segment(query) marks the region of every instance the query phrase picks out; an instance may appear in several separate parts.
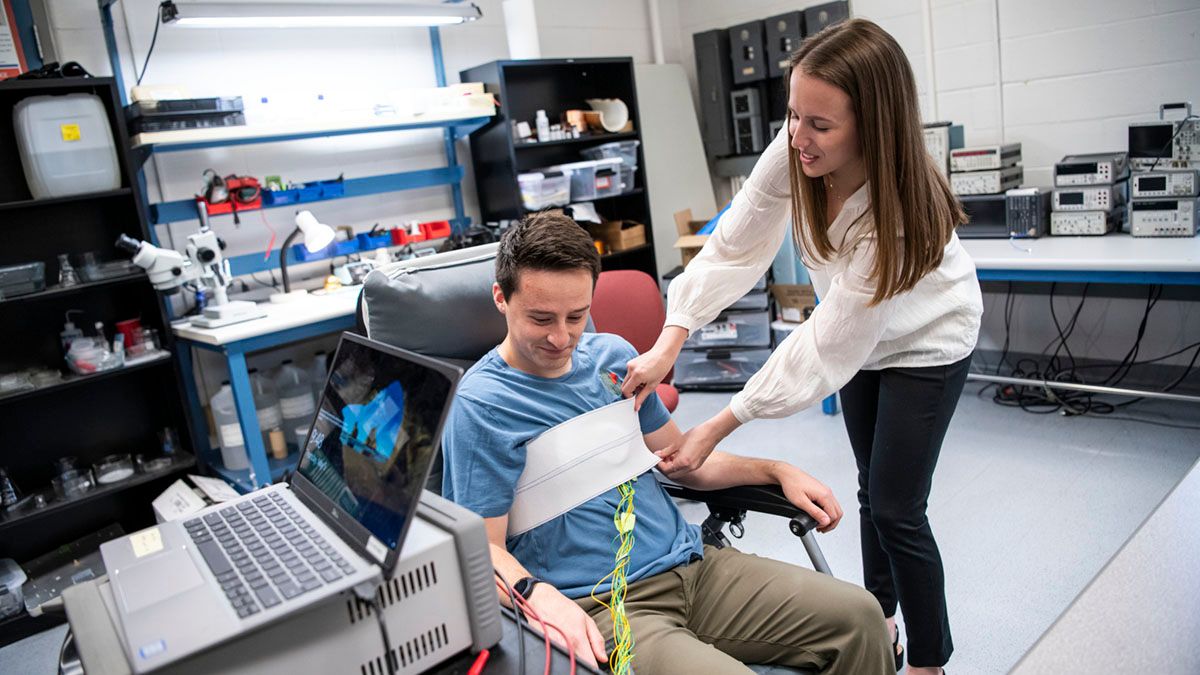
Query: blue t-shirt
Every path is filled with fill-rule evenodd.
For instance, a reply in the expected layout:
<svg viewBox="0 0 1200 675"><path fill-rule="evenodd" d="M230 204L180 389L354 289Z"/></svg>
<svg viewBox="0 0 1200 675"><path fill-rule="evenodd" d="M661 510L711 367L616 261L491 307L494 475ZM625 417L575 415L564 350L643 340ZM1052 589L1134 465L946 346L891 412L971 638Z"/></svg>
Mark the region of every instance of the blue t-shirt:
<svg viewBox="0 0 1200 675"><path fill-rule="evenodd" d="M542 378L514 369L494 349L469 370L460 383L442 438L444 458L443 495L485 517L499 517L511 511L516 484L525 465L525 444L556 425L621 399L600 380L611 372L623 379L627 363L637 352L626 340L612 334L583 334L572 357L571 372L557 378ZM569 598L585 597L614 567L614 515L621 497L615 488L527 532L507 540L507 549L534 575L549 582ZM630 582L664 572L703 556L699 528L688 524L651 472L644 473L634 483L635 538L626 579ZM656 395L649 396L638 414L643 433L655 432L671 419L668 412ZM609 582L595 588L597 593L609 591Z"/></svg>

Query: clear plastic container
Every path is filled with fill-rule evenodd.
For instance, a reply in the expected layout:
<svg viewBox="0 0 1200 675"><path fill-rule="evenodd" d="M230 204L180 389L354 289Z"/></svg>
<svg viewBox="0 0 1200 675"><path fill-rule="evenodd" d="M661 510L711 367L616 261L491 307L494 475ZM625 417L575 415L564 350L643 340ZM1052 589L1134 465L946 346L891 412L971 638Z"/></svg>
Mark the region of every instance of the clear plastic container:
<svg viewBox="0 0 1200 675"><path fill-rule="evenodd" d="M636 167L631 167L622 165L619 170L619 177L621 185L621 193L629 193L636 189L635 181Z"/></svg>
<svg viewBox="0 0 1200 675"><path fill-rule="evenodd" d="M27 580L27 576L21 567L13 559L3 557L0 561L0 619L16 615L24 611L22 587Z"/></svg>
<svg viewBox="0 0 1200 675"><path fill-rule="evenodd" d="M296 430L305 429L311 424L315 411L315 401L309 375L302 369L295 366L290 359L283 361L275 380L282 416L282 427L286 444L290 451L297 451Z"/></svg>
<svg viewBox="0 0 1200 675"><path fill-rule="evenodd" d="M523 204L526 209L535 211L554 206L563 206L569 203L571 196L569 175L560 171L548 171L519 174L518 179Z"/></svg>
<svg viewBox="0 0 1200 675"><path fill-rule="evenodd" d="M693 333L684 344L685 349L706 349L720 347L771 347L770 314L764 310L758 312L728 312L718 316L716 320Z"/></svg>
<svg viewBox="0 0 1200 675"><path fill-rule="evenodd" d="M35 200L119 189L121 181L115 142L105 109L99 97L88 93L73 93L59 96L32 96L19 101L13 108L14 126L19 155L30 192Z"/></svg>
<svg viewBox="0 0 1200 675"><path fill-rule="evenodd" d="M550 167L549 171L561 171L570 176L570 201L575 202L588 201L621 193L621 181L619 172L622 160L615 158L607 158L566 164Z"/></svg>
<svg viewBox="0 0 1200 675"><path fill-rule="evenodd" d="M314 355L309 371L310 379L313 389L314 401L319 404L328 375L328 354L323 349Z"/></svg>
<svg viewBox="0 0 1200 675"><path fill-rule="evenodd" d="M692 390L707 389L720 390L741 388L765 363L771 354L771 350L766 348L759 349L718 349L698 351L682 351L675 365L673 383L680 390Z"/></svg>
<svg viewBox="0 0 1200 675"><path fill-rule="evenodd" d="M216 428L224 466L230 470L244 470L250 466L231 388L226 381L210 400L212 414Z"/></svg>
<svg viewBox="0 0 1200 675"><path fill-rule="evenodd" d="M117 454L104 457L93 466L93 473L97 484L108 484L120 482L134 475L135 470L133 461L129 454Z"/></svg>
<svg viewBox="0 0 1200 675"><path fill-rule="evenodd" d="M768 309L768 302L769 296L766 291L752 291L729 305L728 310L745 311L764 311Z"/></svg>
<svg viewBox="0 0 1200 675"><path fill-rule="evenodd" d="M251 386L264 449L269 453L276 454L286 454L286 445L279 447L284 438L281 434L283 427L283 421L282 412L276 387L272 378L254 369L249 369ZM273 446L272 432L276 432Z"/></svg>
<svg viewBox="0 0 1200 675"><path fill-rule="evenodd" d="M637 152L640 141L635 139L633 140L615 141L582 150L580 154L589 159L617 158L621 160L624 165L633 169L638 165Z"/></svg>
<svg viewBox="0 0 1200 675"><path fill-rule="evenodd" d="M45 264L41 262L34 262L0 267L0 298L16 296L45 290Z"/></svg>

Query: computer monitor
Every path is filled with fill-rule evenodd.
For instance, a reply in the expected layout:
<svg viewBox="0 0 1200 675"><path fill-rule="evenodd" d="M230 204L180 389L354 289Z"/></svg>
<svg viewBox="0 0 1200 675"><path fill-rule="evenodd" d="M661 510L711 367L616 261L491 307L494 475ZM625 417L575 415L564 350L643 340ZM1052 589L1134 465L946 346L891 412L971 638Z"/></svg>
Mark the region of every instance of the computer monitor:
<svg viewBox="0 0 1200 675"><path fill-rule="evenodd" d="M461 371L456 366L344 332L335 355L291 487L320 517L370 560L375 560L390 574L416 510L423 487L437 455L442 430Z"/></svg>

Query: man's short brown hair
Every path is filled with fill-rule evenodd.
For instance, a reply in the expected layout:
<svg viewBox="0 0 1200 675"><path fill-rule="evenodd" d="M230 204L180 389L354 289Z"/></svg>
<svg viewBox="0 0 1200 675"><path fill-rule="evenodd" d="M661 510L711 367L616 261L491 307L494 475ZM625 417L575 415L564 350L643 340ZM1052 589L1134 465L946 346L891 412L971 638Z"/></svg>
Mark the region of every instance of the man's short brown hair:
<svg viewBox="0 0 1200 675"><path fill-rule="evenodd" d="M594 246L592 237L573 219L559 212L540 212L529 215L506 231L501 238L495 265L495 277L505 298L509 298L517 291L519 271L525 269L556 271L583 270L591 273L594 285L601 270L600 256Z"/></svg>

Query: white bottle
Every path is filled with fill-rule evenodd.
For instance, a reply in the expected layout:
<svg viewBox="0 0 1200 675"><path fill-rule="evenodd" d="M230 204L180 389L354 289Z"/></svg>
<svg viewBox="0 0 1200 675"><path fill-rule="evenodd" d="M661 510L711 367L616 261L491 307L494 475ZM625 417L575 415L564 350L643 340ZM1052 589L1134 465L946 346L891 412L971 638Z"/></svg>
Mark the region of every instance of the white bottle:
<svg viewBox="0 0 1200 675"><path fill-rule="evenodd" d="M545 110L538 110L536 114L536 125L538 140L540 142L546 142L550 140L550 124L547 116Z"/></svg>
<svg viewBox="0 0 1200 675"><path fill-rule="evenodd" d="M286 447L282 433L282 414L278 397L275 386L271 378L260 373L255 369L250 369L251 385L258 421L263 441L263 447L267 454L278 458L286 456ZM272 437L274 433L274 442Z"/></svg>
<svg viewBox="0 0 1200 675"><path fill-rule="evenodd" d="M313 388L314 401L319 403L321 398L328 374L328 357L326 351L323 350L316 352L313 358L313 362L310 367L310 381Z"/></svg>
<svg viewBox="0 0 1200 675"><path fill-rule="evenodd" d="M218 441L220 445L223 465L230 470L246 470L249 466L248 458L232 392L229 382L225 380L219 390L210 400L211 410L217 431Z"/></svg>
<svg viewBox="0 0 1200 675"><path fill-rule="evenodd" d="M297 429L307 429L313 419L315 408L312 386L308 375L304 370L295 366L289 358L283 362L275 379L275 383L279 396L283 433L290 450L298 450Z"/></svg>

